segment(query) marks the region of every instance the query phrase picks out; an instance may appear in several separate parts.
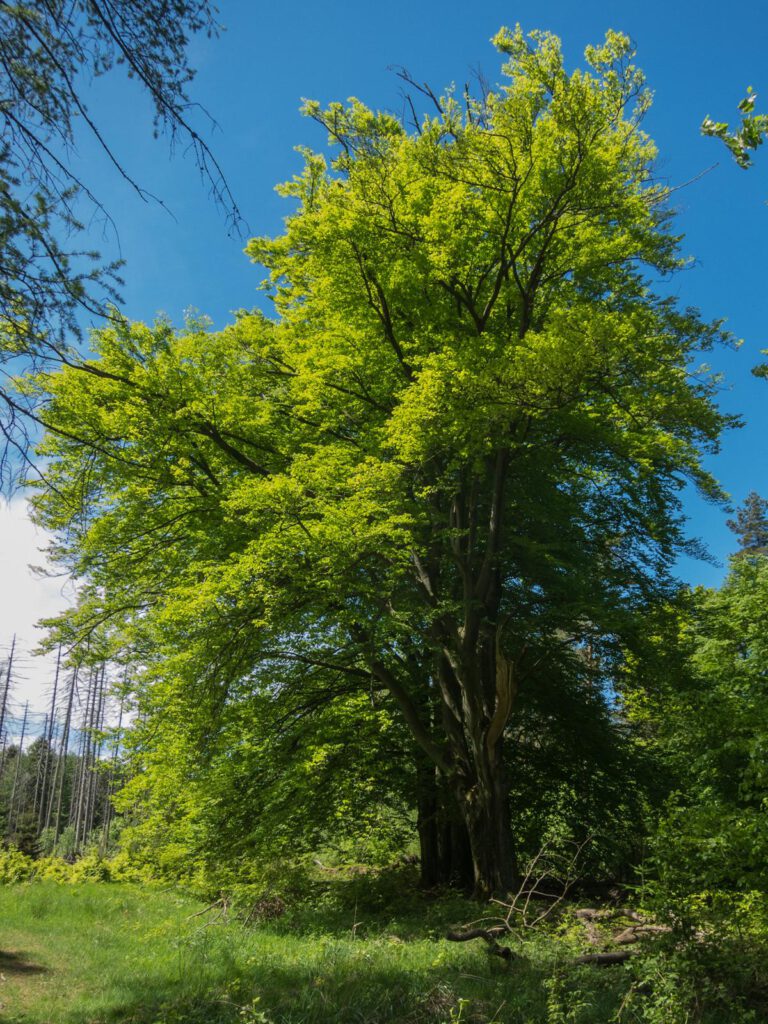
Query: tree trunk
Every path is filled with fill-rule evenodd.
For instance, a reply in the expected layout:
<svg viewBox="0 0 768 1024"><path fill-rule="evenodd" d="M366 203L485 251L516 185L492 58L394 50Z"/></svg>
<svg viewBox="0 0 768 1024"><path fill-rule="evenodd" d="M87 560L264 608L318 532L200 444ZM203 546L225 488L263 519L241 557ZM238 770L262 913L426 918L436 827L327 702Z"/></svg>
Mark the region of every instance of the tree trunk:
<svg viewBox="0 0 768 1024"><path fill-rule="evenodd" d="M465 825L458 815L458 810L451 809L453 813L446 814L445 826L442 832L441 863L445 883L469 892L473 891L474 881L473 860L468 833Z"/></svg>
<svg viewBox="0 0 768 1024"><path fill-rule="evenodd" d="M417 825L420 848L420 887L427 889L442 885L451 886L472 892L475 887L475 873L472 846L466 824L459 811L454 792L434 765L422 757L417 763Z"/></svg>
<svg viewBox="0 0 768 1024"><path fill-rule="evenodd" d="M518 873L512 836L508 794L501 765L496 773L484 781L477 781L469 788L459 782L457 796L466 827L471 852L473 875L473 893L476 898L487 899L495 894L504 896L517 887Z"/></svg>
<svg viewBox="0 0 768 1024"><path fill-rule="evenodd" d="M475 795L465 797L467 831L472 852L472 863L474 871L474 895L484 899L497 893L503 897L517 887L519 881L512 834L507 788L498 774L487 788L478 785Z"/></svg>
<svg viewBox="0 0 768 1024"><path fill-rule="evenodd" d="M8 834L12 835L18 820L18 811L14 817L14 812L20 771L22 763L24 751L24 743L29 710L29 701L25 704L20 737L9 804L8 821ZM21 800L19 809L21 811Z"/></svg>
<svg viewBox="0 0 768 1024"><path fill-rule="evenodd" d="M418 751L417 756L417 826L420 850L420 873L419 886L424 889L431 889L443 882L440 861L439 838L439 801L435 766Z"/></svg>
<svg viewBox="0 0 768 1024"><path fill-rule="evenodd" d="M67 760L69 737L74 699L77 682L79 667L75 666L72 673L68 694L63 728L58 755L56 762L56 770L53 783L46 827L49 827L50 819L55 804L54 833L54 843L53 850L56 851L60 834L64 789L66 781Z"/></svg>
<svg viewBox="0 0 768 1024"><path fill-rule="evenodd" d="M492 643L485 643L476 659L455 660L462 674L443 658L440 675L444 705L442 718L447 744L442 747L423 737L417 759L417 821L421 853L421 884L427 888L440 884L451 884L473 891L476 897L486 899L494 893L504 895L516 887L518 876L509 805L509 788L503 757L504 732L514 703L516 688L513 663L501 653L497 636Z"/></svg>
<svg viewBox="0 0 768 1024"><path fill-rule="evenodd" d="M9 703L9 696L11 688L14 656L15 650L16 636L14 633L2 685L2 694L0 697L0 738L3 742L2 751L0 754L0 775L2 775L5 759L5 754L8 743L8 738L5 727Z"/></svg>
<svg viewBox="0 0 768 1024"><path fill-rule="evenodd" d="M478 638L473 652L462 652L462 657L453 657L452 676L443 671L443 692L448 713L445 717L450 724L451 769L447 775L468 837L471 854L473 891L476 898L487 899L493 894L506 895L519 881L512 831L509 798L509 786L503 756L504 732L512 711L517 692L517 682L514 663L501 652L500 631L497 627L494 633Z"/></svg>

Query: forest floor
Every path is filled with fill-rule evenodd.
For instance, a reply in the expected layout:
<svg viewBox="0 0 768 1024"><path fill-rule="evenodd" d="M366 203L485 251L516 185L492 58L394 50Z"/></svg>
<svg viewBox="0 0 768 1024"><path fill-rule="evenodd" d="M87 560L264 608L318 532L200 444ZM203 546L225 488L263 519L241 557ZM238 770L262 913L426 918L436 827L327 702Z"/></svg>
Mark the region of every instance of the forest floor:
<svg viewBox="0 0 768 1024"><path fill-rule="evenodd" d="M631 981L625 965L604 969L573 965L574 938L561 930L538 931L517 947L521 955L509 963L488 955L483 942L448 943L445 930L478 917L478 905L454 896L432 899L404 893L389 906L329 902L289 909L281 916L246 927L231 917L173 891L115 883L65 884L34 882L0 887L0 1019L7 1024L319 1024L471 1024L594 1024L639 1019L621 1008Z"/></svg>

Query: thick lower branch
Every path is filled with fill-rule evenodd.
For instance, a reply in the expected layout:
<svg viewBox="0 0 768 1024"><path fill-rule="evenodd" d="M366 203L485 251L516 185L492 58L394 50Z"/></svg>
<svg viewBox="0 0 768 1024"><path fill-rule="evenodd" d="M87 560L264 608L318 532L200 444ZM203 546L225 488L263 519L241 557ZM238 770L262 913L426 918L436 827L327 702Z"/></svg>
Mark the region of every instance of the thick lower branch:
<svg viewBox="0 0 768 1024"><path fill-rule="evenodd" d="M434 741L421 719L418 709L407 692L394 675L387 667L373 660L370 664L372 672L386 688L396 700L410 729L415 740L424 751L441 771L447 774L449 769L448 763L443 751Z"/></svg>

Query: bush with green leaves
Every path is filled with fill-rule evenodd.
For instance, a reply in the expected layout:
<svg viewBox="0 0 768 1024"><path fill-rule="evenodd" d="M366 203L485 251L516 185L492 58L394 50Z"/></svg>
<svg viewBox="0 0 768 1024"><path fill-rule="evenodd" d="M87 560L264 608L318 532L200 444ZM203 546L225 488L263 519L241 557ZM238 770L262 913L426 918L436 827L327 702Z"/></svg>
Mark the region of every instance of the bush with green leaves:
<svg viewBox="0 0 768 1024"><path fill-rule="evenodd" d="M34 860L14 847L0 847L0 884L7 884L26 881L34 875Z"/></svg>

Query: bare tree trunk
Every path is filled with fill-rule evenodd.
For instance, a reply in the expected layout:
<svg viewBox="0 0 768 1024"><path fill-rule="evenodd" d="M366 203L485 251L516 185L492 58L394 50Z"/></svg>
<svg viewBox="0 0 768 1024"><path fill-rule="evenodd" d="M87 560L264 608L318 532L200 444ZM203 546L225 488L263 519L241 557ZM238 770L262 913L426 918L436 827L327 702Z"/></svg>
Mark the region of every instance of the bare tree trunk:
<svg viewBox="0 0 768 1024"><path fill-rule="evenodd" d="M115 738L115 742L105 794L102 829L101 850L102 857L107 854L112 820L112 798L120 747L125 695L121 691L118 720Z"/></svg>
<svg viewBox="0 0 768 1024"><path fill-rule="evenodd" d="M65 718L59 752L56 764L56 773L51 793L51 809L55 799L54 851L57 846L60 834L64 786L66 779L66 764L72 713L77 682L79 668L77 665L73 670L68 693ZM49 822L50 820L51 812L49 808Z"/></svg>
<svg viewBox="0 0 768 1024"><path fill-rule="evenodd" d="M82 712L80 730L80 742L79 746L76 776L77 781L73 786L73 797L70 807L69 822L74 828L74 854L78 853L81 846L81 829L84 822L85 803L87 788L90 745L90 725L91 707L93 698L95 669L91 667L88 675L84 701L81 700Z"/></svg>
<svg viewBox="0 0 768 1024"><path fill-rule="evenodd" d="M91 726L91 745L85 820L83 842L93 830L100 777L99 766L103 741L101 737L105 704L106 682L106 664L102 664L100 673L97 674Z"/></svg>
<svg viewBox="0 0 768 1024"><path fill-rule="evenodd" d="M48 714L45 715L40 747L37 762L35 774L35 786L32 805L32 811L37 821L37 829L38 835L40 830L40 820L43 797L42 791L44 787L47 756Z"/></svg>
<svg viewBox="0 0 768 1024"><path fill-rule="evenodd" d="M47 810L49 803L48 797L51 772L54 766L54 759L53 744L57 697L61 666L62 645L60 643L57 652L56 667L49 715L47 721L47 727L44 732L45 744L45 759L43 769L40 795L39 799L38 832L48 825Z"/></svg>
<svg viewBox="0 0 768 1024"><path fill-rule="evenodd" d="M16 635L14 634L12 639L12 643L6 668L5 676L3 683L2 695L0 697L0 738L4 739L2 751L0 755L0 777L2 776L5 760L5 754L7 746L7 737L5 731L11 685L13 664L16 640Z"/></svg>
<svg viewBox="0 0 768 1024"><path fill-rule="evenodd" d="M9 835L13 832L18 818L14 816L14 808L17 795L17 790L21 764L23 755L24 745L29 709L29 702L27 701L24 708L20 738L16 760L14 775L9 803L8 822L8 826L7 830Z"/></svg>

